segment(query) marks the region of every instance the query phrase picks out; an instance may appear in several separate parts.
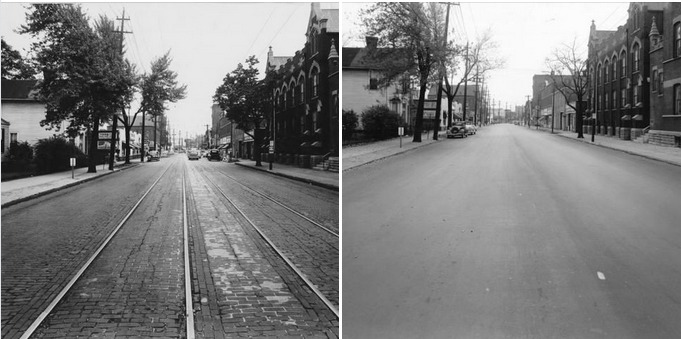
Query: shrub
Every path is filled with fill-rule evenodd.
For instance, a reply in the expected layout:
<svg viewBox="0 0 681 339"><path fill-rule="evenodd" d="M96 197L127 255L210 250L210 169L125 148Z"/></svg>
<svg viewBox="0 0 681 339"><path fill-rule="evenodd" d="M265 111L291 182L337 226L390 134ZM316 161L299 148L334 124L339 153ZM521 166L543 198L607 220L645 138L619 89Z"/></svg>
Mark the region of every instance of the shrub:
<svg viewBox="0 0 681 339"><path fill-rule="evenodd" d="M7 163L3 163L3 172L26 172L30 170L34 152L33 149L29 143L24 141L25 142L12 142L9 147L8 154L8 159Z"/></svg>
<svg viewBox="0 0 681 339"><path fill-rule="evenodd" d="M358 115L353 110L348 111L343 111L342 120L342 125L343 139L346 140L351 139L354 132L357 128L359 124L359 119Z"/></svg>
<svg viewBox="0 0 681 339"><path fill-rule="evenodd" d="M402 122L402 118L397 113L390 111L388 107L384 105L376 105L370 107L363 112L362 117L362 123L365 135L375 139L384 139L398 136L398 128Z"/></svg>
<svg viewBox="0 0 681 339"><path fill-rule="evenodd" d="M70 169L70 157L76 157L76 167L82 167L87 165L87 157L72 143L63 138L57 137L39 140L35 147L35 161L38 173L51 173Z"/></svg>

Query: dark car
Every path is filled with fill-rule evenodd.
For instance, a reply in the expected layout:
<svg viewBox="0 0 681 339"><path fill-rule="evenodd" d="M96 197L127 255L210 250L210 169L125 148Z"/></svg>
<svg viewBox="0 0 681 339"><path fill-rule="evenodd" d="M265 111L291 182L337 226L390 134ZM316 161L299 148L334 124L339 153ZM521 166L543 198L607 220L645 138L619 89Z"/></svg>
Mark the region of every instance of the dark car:
<svg viewBox="0 0 681 339"><path fill-rule="evenodd" d="M222 157L220 153L217 149L212 149L214 150L210 150L207 154L207 157L209 161L216 160L218 161L222 161Z"/></svg>
<svg viewBox="0 0 681 339"><path fill-rule="evenodd" d="M454 125L447 130L447 135L446 133L447 138L452 138L457 137L466 138L468 134L464 125Z"/></svg>
<svg viewBox="0 0 681 339"><path fill-rule="evenodd" d="M160 157L158 151L149 151L147 155L147 161L160 161Z"/></svg>

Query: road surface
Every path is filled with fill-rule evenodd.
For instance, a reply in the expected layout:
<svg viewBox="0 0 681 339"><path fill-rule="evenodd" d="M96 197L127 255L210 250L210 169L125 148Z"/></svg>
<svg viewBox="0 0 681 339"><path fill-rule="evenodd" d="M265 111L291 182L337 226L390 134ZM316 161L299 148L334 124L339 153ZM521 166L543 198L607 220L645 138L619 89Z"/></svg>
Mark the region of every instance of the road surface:
<svg viewBox="0 0 681 339"><path fill-rule="evenodd" d="M465 139L447 140L343 173L343 338L681 338L681 168L512 125L492 125Z"/></svg>

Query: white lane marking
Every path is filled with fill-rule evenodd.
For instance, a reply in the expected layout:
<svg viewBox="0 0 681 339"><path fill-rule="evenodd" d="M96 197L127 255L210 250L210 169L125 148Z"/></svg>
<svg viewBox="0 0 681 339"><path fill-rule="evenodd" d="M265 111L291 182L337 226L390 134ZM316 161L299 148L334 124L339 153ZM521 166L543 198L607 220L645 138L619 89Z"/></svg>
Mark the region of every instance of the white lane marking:
<svg viewBox="0 0 681 339"><path fill-rule="evenodd" d="M597 270L597 275L600 280L605 280L605 276L602 272L598 271Z"/></svg>

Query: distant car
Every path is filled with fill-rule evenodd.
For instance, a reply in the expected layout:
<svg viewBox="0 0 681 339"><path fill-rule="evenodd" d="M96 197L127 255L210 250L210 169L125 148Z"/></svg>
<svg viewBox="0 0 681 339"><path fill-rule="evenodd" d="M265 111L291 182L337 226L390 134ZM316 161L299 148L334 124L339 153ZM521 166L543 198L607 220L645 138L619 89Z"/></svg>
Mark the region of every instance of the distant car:
<svg viewBox="0 0 681 339"><path fill-rule="evenodd" d="M209 161L215 160L220 161L222 161L222 157L220 153L217 149L213 149L209 151L206 156Z"/></svg>
<svg viewBox="0 0 681 339"><path fill-rule="evenodd" d="M189 160L199 160L200 158L200 154L198 150L196 149L192 149L188 151L187 154Z"/></svg>
<svg viewBox="0 0 681 339"><path fill-rule="evenodd" d="M464 125L454 125L448 129L446 134L447 138L454 138L458 136L458 137L465 138L467 137L467 134L466 129Z"/></svg>
<svg viewBox="0 0 681 339"><path fill-rule="evenodd" d="M466 133L469 135L473 135L477 133L477 128L472 124L467 124L465 125Z"/></svg>
<svg viewBox="0 0 681 339"><path fill-rule="evenodd" d="M160 156L158 152L159 151L149 151L147 154L147 161L160 161Z"/></svg>

